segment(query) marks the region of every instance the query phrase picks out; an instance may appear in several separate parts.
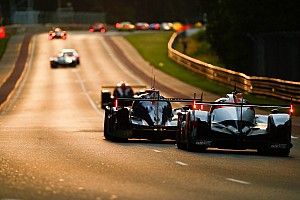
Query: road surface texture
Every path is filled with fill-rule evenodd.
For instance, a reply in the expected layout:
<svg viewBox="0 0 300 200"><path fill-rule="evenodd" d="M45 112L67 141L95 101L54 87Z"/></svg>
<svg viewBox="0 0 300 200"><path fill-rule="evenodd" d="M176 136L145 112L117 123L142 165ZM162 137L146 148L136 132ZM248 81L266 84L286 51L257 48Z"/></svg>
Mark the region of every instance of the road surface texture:
<svg viewBox="0 0 300 200"><path fill-rule="evenodd" d="M211 149L206 153L194 153L178 150L173 141L153 142L145 140L134 140L124 143L114 143L103 139L103 111L99 109L101 86L113 85L122 80L132 84L144 84L150 87L152 74L155 73L158 88L167 96L178 97L192 97L196 89L186 85L153 69L137 55L134 49L123 39L111 33L103 35L81 32L70 32L68 40L47 40L47 33L33 36L28 61L28 68L22 82L6 107L0 113L0 200L9 199L157 199L278 199L300 199L300 161L299 140L295 134L292 140L294 146L289 157L270 157L257 155L256 151L224 151ZM76 48L80 54L81 64L75 68L66 68L50 69L49 57L55 55L61 48Z"/></svg>

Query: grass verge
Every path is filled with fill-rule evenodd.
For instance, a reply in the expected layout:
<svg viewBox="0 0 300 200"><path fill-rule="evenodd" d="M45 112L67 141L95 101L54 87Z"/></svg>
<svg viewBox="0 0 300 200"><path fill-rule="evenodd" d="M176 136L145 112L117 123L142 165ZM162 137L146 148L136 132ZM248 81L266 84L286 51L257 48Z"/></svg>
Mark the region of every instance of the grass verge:
<svg viewBox="0 0 300 200"><path fill-rule="evenodd" d="M7 44L7 43L9 39L10 38L3 38L5 39L0 39L0 61L5 51Z"/></svg>
<svg viewBox="0 0 300 200"><path fill-rule="evenodd" d="M196 87L201 88L206 91L222 96L227 93L232 91L233 87L229 87L214 81L212 81L201 76L188 70L182 66L176 63L168 57L167 44L172 34L171 32L156 32L154 33L148 33L132 34L124 36L138 51L142 56L146 60L152 65L156 68L180 80ZM267 104L288 104L289 102L273 98L248 94L245 94L245 98L247 98L250 102L254 103ZM296 111L300 109L300 106L297 106ZM209 54L213 54L210 48ZM220 62L219 60L215 60L216 62ZM297 115L300 114L298 111ZM199 51L203 51L203 49Z"/></svg>

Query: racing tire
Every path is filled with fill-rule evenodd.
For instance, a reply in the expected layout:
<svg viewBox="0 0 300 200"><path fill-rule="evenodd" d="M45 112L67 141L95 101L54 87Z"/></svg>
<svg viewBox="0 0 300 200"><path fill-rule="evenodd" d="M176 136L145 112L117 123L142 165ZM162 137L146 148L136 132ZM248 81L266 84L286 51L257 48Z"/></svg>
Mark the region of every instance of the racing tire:
<svg viewBox="0 0 300 200"><path fill-rule="evenodd" d="M186 133L187 140L185 141L187 141L186 144L186 150L190 152L196 152L197 150L197 146L193 143L193 139L191 135L192 130L191 129L191 123L189 119L188 122L187 120L188 125L186 129L187 132Z"/></svg>
<svg viewBox="0 0 300 200"><path fill-rule="evenodd" d="M107 111L105 111L104 126L104 135L105 139L106 139L113 142L127 142L128 140L128 138L123 138L115 136L112 131L113 127L112 122L113 124L113 120L109 120L108 117Z"/></svg>
<svg viewBox="0 0 300 200"><path fill-rule="evenodd" d="M177 130L176 135L176 144L178 149L185 150L186 148L186 146L182 141L181 135L179 130L178 132Z"/></svg>
<svg viewBox="0 0 300 200"><path fill-rule="evenodd" d="M197 152L198 151L198 147L194 144L193 144L191 139L192 138L188 137L186 146L186 150L190 152Z"/></svg>
<svg viewBox="0 0 300 200"><path fill-rule="evenodd" d="M58 66L54 64L49 65L52 67L50 68L57 68Z"/></svg>
<svg viewBox="0 0 300 200"><path fill-rule="evenodd" d="M191 135L192 129L191 121L189 120L188 119L187 129L186 138L187 136L186 150L192 152L202 152L206 151L207 147L203 145L197 145L194 143L194 139ZM190 118L190 115L187 117Z"/></svg>
<svg viewBox="0 0 300 200"><path fill-rule="evenodd" d="M75 68L77 64L77 62L73 62L71 65L71 67Z"/></svg>
<svg viewBox="0 0 300 200"><path fill-rule="evenodd" d="M108 116L107 112L105 112L104 125L104 135L105 139L109 140L113 140L113 136L109 133L110 126L109 128L109 120L107 114Z"/></svg>

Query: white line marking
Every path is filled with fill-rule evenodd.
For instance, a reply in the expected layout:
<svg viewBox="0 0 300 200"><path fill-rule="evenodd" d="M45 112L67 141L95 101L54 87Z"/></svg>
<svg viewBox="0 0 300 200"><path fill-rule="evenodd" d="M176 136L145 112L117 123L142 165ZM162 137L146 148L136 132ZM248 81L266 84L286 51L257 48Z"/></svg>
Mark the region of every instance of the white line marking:
<svg viewBox="0 0 300 200"><path fill-rule="evenodd" d="M247 184L248 185L252 183L240 180L230 178L226 178L226 180L233 182L239 183L242 184Z"/></svg>
<svg viewBox="0 0 300 200"><path fill-rule="evenodd" d="M295 136L291 136L292 139L297 139L299 138Z"/></svg>
<svg viewBox="0 0 300 200"><path fill-rule="evenodd" d="M97 107L97 106L92 99L88 93L85 87L83 82L84 82L78 72L79 71L75 71L75 73L79 81L81 88L88 100L90 104L96 112L100 114L100 112L98 108Z"/></svg>
<svg viewBox="0 0 300 200"><path fill-rule="evenodd" d="M189 165L180 161L176 161L176 165L177 164L184 166L186 166Z"/></svg>
<svg viewBox="0 0 300 200"><path fill-rule="evenodd" d="M156 150L153 151L159 153L162 151Z"/></svg>

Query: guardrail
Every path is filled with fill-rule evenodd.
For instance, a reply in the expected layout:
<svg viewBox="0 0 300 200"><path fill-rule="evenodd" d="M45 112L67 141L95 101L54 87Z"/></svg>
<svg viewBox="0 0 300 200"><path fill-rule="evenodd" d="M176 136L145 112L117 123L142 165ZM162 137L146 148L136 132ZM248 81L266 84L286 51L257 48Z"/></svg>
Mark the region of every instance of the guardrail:
<svg viewBox="0 0 300 200"><path fill-rule="evenodd" d="M168 43L168 56L176 62L184 66L188 69L205 77L233 87L235 86L239 89L246 92L253 94L257 94L270 96L285 100L289 100L292 98L294 102L300 103L300 82L297 82L265 77L249 76L243 73L237 72L220 67L209 64L193 58L181 53L173 48L173 44L178 34L174 33L170 39Z"/></svg>

